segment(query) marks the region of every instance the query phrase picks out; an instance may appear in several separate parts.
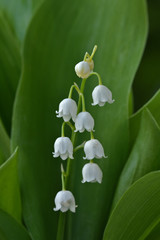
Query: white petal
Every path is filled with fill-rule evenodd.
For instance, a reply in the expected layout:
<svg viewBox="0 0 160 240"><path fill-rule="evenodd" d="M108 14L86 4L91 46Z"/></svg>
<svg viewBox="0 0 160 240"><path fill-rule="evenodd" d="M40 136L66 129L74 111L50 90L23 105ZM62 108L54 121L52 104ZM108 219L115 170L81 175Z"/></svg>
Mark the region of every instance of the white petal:
<svg viewBox="0 0 160 240"><path fill-rule="evenodd" d="M75 212L75 206L76 208L75 201L73 194L69 191L61 190L63 191L59 191L56 196L55 198L55 202L56 208L54 208L55 211L62 210L60 211L65 212L69 209L74 212Z"/></svg>
<svg viewBox="0 0 160 240"><path fill-rule="evenodd" d="M63 212L66 212L68 209L68 207L62 206L60 210Z"/></svg>
<svg viewBox="0 0 160 240"><path fill-rule="evenodd" d="M98 183L101 183L102 181L103 174L101 170L97 164L94 164L93 169L94 167L94 172L96 180Z"/></svg>
<svg viewBox="0 0 160 240"><path fill-rule="evenodd" d="M67 147L67 149L68 153L72 154L73 152L73 145L71 141L68 137L66 137Z"/></svg>
<svg viewBox="0 0 160 240"><path fill-rule="evenodd" d="M89 62L83 61L79 62L77 65L76 63L75 70L75 71L78 77L83 78L87 78L90 74L91 72L90 67L88 63Z"/></svg>
<svg viewBox="0 0 160 240"><path fill-rule="evenodd" d="M63 116L63 110L59 111L56 111L57 117L59 118Z"/></svg>
<svg viewBox="0 0 160 240"><path fill-rule="evenodd" d="M105 102L100 102L97 104L101 107L105 105Z"/></svg>
<svg viewBox="0 0 160 240"><path fill-rule="evenodd" d="M74 212L75 213L77 205L76 207L75 203L75 200L71 202L70 207L70 211Z"/></svg>
<svg viewBox="0 0 160 240"><path fill-rule="evenodd" d="M98 104L98 102L94 102L96 103L92 103L91 105L94 106Z"/></svg>
<svg viewBox="0 0 160 240"><path fill-rule="evenodd" d="M70 114L68 115L63 115L63 118L65 122L67 122L71 119L71 115Z"/></svg>
<svg viewBox="0 0 160 240"><path fill-rule="evenodd" d="M59 157L59 152L54 153L56 152L52 152L54 158Z"/></svg>
<svg viewBox="0 0 160 240"><path fill-rule="evenodd" d="M70 120L71 118L75 119L77 112L77 106L76 102L73 99L67 98L63 100L62 100L60 104L59 105L59 111L60 112L56 111L57 115L58 113L57 117L63 117L64 121L66 121L66 122Z"/></svg>
<svg viewBox="0 0 160 240"><path fill-rule="evenodd" d="M97 144L96 147L96 154L97 158L100 158L105 157L104 150L101 144L98 140L95 139Z"/></svg>
<svg viewBox="0 0 160 240"><path fill-rule="evenodd" d="M60 154L60 156L62 160L66 160L68 157L69 156L68 153L64 153L66 154Z"/></svg>
<svg viewBox="0 0 160 240"><path fill-rule="evenodd" d="M93 130L94 126L94 120L90 113L88 112L80 112L77 116L75 122L76 132L79 131L79 132L83 132L84 130L91 131Z"/></svg>
<svg viewBox="0 0 160 240"><path fill-rule="evenodd" d="M86 155L86 159L90 160L94 158L100 158L105 157L103 148L100 142L96 139L92 139L88 141L87 141L84 146L84 151Z"/></svg>
<svg viewBox="0 0 160 240"><path fill-rule="evenodd" d="M92 93L92 97L93 101L92 105L97 105L99 102L99 97L97 93L97 87L95 87Z"/></svg>
<svg viewBox="0 0 160 240"><path fill-rule="evenodd" d="M69 154L69 158L72 159L74 159L73 154Z"/></svg>
<svg viewBox="0 0 160 240"><path fill-rule="evenodd" d="M85 164L82 170L83 179L83 183L86 182L92 182L94 179L95 181L94 170L92 166L92 163L87 163L89 164Z"/></svg>
<svg viewBox="0 0 160 240"><path fill-rule="evenodd" d="M57 138L54 144L54 150L53 157L58 157L60 154L60 156L63 160L67 159L70 154L72 157L73 151L73 145L71 141L68 137L60 137L58 138Z"/></svg>
<svg viewBox="0 0 160 240"><path fill-rule="evenodd" d="M96 181L100 183L101 183L102 179L102 172L98 165L94 163L87 163L89 164L85 164L82 170L82 172L83 178L82 183L87 182L96 182Z"/></svg>
<svg viewBox="0 0 160 240"><path fill-rule="evenodd" d="M60 210L61 206L62 205L58 202L54 203L56 204L56 207L52 209L55 211L56 211Z"/></svg>
<svg viewBox="0 0 160 240"><path fill-rule="evenodd" d="M91 131L93 130L94 126L94 120L90 113L86 112L85 113L84 120L83 124L85 129L90 132Z"/></svg>
<svg viewBox="0 0 160 240"><path fill-rule="evenodd" d="M96 143L95 139L90 139L92 140L87 141L84 146L84 151L86 155L86 159L90 160L94 158L95 158L96 151L95 153L96 147Z"/></svg>
<svg viewBox="0 0 160 240"><path fill-rule="evenodd" d="M57 138L54 144L54 146L55 152L59 152L61 154L65 154L66 152L66 148L65 137L60 137L58 138Z"/></svg>
<svg viewBox="0 0 160 240"><path fill-rule="evenodd" d="M114 102L114 100L112 100L112 93L106 86L102 85L99 85L95 87L92 93L93 103L93 105L99 104L97 105L101 106L105 106L103 105L107 102L111 103L110 104Z"/></svg>
<svg viewBox="0 0 160 240"><path fill-rule="evenodd" d="M116 101L114 99L112 100L113 99L108 99L108 103L111 104Z"/></svg>
<svg viewBox="0 0 160 240"><path fill-rule="evenodd" d="M83 120L80 113L79 113L76 118L75 123L76 132L77 131L81 131L79 130L83 129Z"/></svg>

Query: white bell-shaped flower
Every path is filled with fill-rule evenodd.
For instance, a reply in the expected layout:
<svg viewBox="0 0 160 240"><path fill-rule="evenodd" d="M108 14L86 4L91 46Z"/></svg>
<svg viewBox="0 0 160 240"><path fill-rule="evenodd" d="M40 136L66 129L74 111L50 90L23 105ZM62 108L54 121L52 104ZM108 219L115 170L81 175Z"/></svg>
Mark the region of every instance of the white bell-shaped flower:
<svg viewBox="0 0 160 240"><path fill-rule="evenodd" d="M100 142L96 139L92 139L88 141L87 141L84 146L84 151L86 155L87 156L83 157L83 159L87 159L90 160L96 158L104 158L102 157L106 158L105 153L104 155L104 150Z"/></svg>
<svg viewBox="0 0 160 240"><path fill-rule="evenodd" d="M61 210L59 211L66 212L68 210L73 211L71 212L75 212L75 210L77 206L75 204L75 199L73 195L70 191L63 190L58 192L55 198L55 203L56 207L52 210L56 211Z"/></svg>
<svg viewBox="0 0 160 240"><path fill-rule="evenodd" d="M77 116L75 122L75 128L76 128L75 132L84 132L86 129L88 132L95 131L93 130L94 126L94 120L90 113L88 112L80 112Z"/></svg>
<svg viewBox="0 0 160 240"><path fill-rule="evenodd" d="M107 102L110 103L110 104L114 102L114 100L112 100L112 92L105 86L103 85L99 85L95 87L92 93L93 102L92 105L96 105L98 104L100 106L105 106L103 105Z"/></svg>
<svg viewBox="0 0 160 240"><path fill-rule="evenodd" d="M63 117L64 121L67 122L72 118L72 119L74 122L77 114L77 106L76 102L73 99L67 98L63 100L62 100L59 105L59 111L56 111L57 115L58 118Z"/></svg>
<svg viewBox="0 0 160 240"><path fill-rule="evenodd" d="M87 163L89 164L85 164L82 170L82 174L83 178L82 183L89 182L96 182L101 183L102 181L102 177L103 175L101 170L97 164L95 163Z"/></svg>
<svg viewBox="0 0 160 240"><path fill-rule="evenodd" d="M75 70L75 71L78 77L82 78L86 78L90 75L91 71L89 63L85 61L83 61L79 62L77 65L76 63Z"/></svg>
<svg viewBox="0 0 160 240"><path fill-rule="evenodd" d="M61 137L57 138L54 144L54 148L53 157L55 157L55 158L60 156L62 160L66 160L68 157L72 159L73 159L73 145L71 141L68 137Z"/></svg>

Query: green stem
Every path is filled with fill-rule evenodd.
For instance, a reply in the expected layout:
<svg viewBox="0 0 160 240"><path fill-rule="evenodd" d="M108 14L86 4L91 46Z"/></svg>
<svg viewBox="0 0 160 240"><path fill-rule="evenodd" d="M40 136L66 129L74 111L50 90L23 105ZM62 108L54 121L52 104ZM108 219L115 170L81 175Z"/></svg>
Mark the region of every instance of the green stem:
<svg viewBox="0 0 160 240"><path fill-rule="evenodd" d="M66 122L66 123L71 129L72 130L73 130L74 132L75 128L72 124L71 122Z"/></svg>
<svg viewBox="0 0 160 240"><path fill-rule="evenodd" d="M94 139L93 131L90 132L91 138L92 139Z"/></svg>
<svg viewBox="0 0 160 240"><path fill-rule="evenodd" d="M68 98L72 98L73 89L75 88L75 85L72 85L69 92Z"/></svg>
<svg viewBox="0 0 160 240"><path fill-rule="evenodd" d="M93 75L96 75L98 77L99 85L102 85L102 81L100 75L96 72L92 72L89 76L89 77Z"/></svg>
<svg viewBox="0 0 160 240"><path fill-rule="evenodd" d="M63 191L66 190L65 186L64 173L63 171L61 174L62 185L62 189Z"/></svg>
<svg viewBox="0 0 160 240"><path fill-rule="evenodd" d="M61 136L64 137L65 137L64 129L66 124L70 127L73 132L75 129L71 122L63 122L61 129Z"/></svg>
<svg viewBox="0 0 160 240"><path fill-rule="evenodd" d="M76 83L75 84L75 88L77 91L79 95L79 96L82 100L82 111L85 112L86 111L85 108L85 101L83 92L80 90ZM84 91L84 86L83 89ZM82 81L83 83L83 80Z"/></svg>
<svg viewBox="0 0 160 240"><path fill-rule="evenodd" d="M82 79L81 87L80 88L81 93L85 92L84 91L85 85L87 78L83 78L85 79Z"/></svg>
<svg viewBox="0 0 160 240"><path fill-rule="evenodd" d="M62 123L61 132L61 137L65 137L64 130L66 122L64 122Z"/></svg>
<svg viewBox="0 0 160 240"><path fill-rule="evenodd" d="M65 227L66 217L66 213L64 213L60 212L59 216L58 225L57 233L56 240L63 240L64 238Z"/></svg>
<svg viewBox="0 0 160 240"><path fill-rule="evenodd" d="M81 92L81 95L80 95L82 99L82 111L85 112L86 111L85 108L85 101L84 96Z"/></svg>
<svg viewBox="0 0 160 240"><path fill-rule="evenodd" d="M64 240L65 224L66 214L61 212L60 212L58 224L58 228L56 240ZM64 182L66 189L68 188L69 176L71 169L72 162L70 158L68 158L67 163L67 168L65 176L65 180ZM85 87L86 79L82 79L81 88L80 87L80 91L83 95L83 93ZM74 146L76 137L76 131L75 133L73 129L72 132L71 140L74 148ZM81 105L81 100L82 100L81 96L79 96L78 106L77 115L80 111ZM65 122L61 125L63 126L63 124L65 125ZM63 131L64 133L64 128Z"/></svg>
<svg viewBox="0 0 160 240"><path fill-rule="evenodd" d="M78 151L79 150L84 147L84 146L86 142L85 140L83 143L74 148L74 152Z"/></svg>
<svg viewBox="0 0 160 240"><path fill-rule="evenodd" d="M67 164L66 174L65 181L65 185L67 189L68 187L68 183L69 177L71 166L72 160L69 158L68 157ZM76 132L72 131L71 141L73 145L73 148L75 143Z"/></svg>
<svg viewBox="0 0 160 240"><path fill-rule="evenodd" d="M83 78L85 79L82 79L81 87L80 88L80 92L83 94L85 86L85 85L87 78ZM81 107L81 102L82 98L81 97L79 99L78 106L77 115L80 111Z"/></svg>
<svg viewBox="0 0 160 240"><path fill-rule="evenodd" d="M92 59L97 49L97 45L95 45L93 49L92 53L90 57L90 59Z"/></svg>

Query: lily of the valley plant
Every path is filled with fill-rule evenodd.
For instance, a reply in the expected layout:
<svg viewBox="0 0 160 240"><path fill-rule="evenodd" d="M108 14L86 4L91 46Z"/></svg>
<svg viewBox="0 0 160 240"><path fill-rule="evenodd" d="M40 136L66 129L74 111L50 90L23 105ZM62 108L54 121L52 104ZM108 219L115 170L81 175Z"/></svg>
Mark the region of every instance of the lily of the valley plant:
<svg viewBox="0 0 160 240"><path fill-rule="evenodd" d="M84 147L85 156L84 159L89 160L89 163L85 164L82 170L82 177L83 175L82 183L89 182L96 182L101 183L103 174L98 164L94 163L94 158L100 159L101 158L106 158L103 147L99 141L94 138L94 120L91 114L86 111L86 106L84 92L83 94L87 79L93 75L97 75L99 85L95 87L92 93L93 102L92 105L96 105L103 106L107 102L111 104L115 101L112 98L112 93L106 86L102 85L102 81L100 75L96 72L93 71L94 67L93 57L96 51L97 46L95 46L91 55L86 53L83 61L79 62L75 67L75 71L78 77L82 79L80 87L75 83L71 86L68 97L61 101L59 105L59 109L56 113L58 118L62 117L64 121L62 124L61 133L61 137L57 138L54 144L54 148L53 157L55 158L59 157L63 160L67 160L67 169L65 172L62 164L61 167L62 190L58 192L55 198L55 206L54 211L59 211L65 212L68 210L75 212L76 206L75 199L72 193L67 188L67 180L70 173L71 175L70 169L71 159L73 159L73 153L78 150ZM90 139L75 148L74 147L75 141L75 137L77 132L83 133L85 130L90 132ZM72 131L72 136L70 140L65 134L65 126L68 125ZM75 88L79 96L78 105L72 98L72 93Z"/></svg>

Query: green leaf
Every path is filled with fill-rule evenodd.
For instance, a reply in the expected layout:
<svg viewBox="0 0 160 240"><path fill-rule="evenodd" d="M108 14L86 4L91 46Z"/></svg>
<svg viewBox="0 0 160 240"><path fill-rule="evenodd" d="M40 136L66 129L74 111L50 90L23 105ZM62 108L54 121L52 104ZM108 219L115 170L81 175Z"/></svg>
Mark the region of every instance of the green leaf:
<svg viewBox="0 0 160 240"><path fill-rule="evenodd" d="M152 171L160 169L160 147L159 149L160 141L160 129L157 123L153 117L153 116L147 108L144 108L144 109L141 114L141 120L139 132L134 145L130 154L127 162L121 174L116 191L114 199L113 206L115 206L115 205L122 196L127 189L137 180L146 174Z"/></svg>
<svg viewBox="0 0 160 240"><path fill-rule="evenodd" d="M160 221L160 187L159 189L160 181L160 170L149 174L143 177L133 184L129 189L124 195L114 210L109 220L106 228L104 234L103 240L141 240L145 239L152 230Z"/></svg>
<svg viewBox="0 0 160 240"><path fill-rule="evenodd" d="M9 20L12 25L12 29L13 28L15 32L17 37L21 43L23 42L29 22L33 14L43 0L17 0L13 2L12 2L9 0L1 0L0 3L0 8L5 12L8 17Z"/></svg>
<svg viewBox="0 0 160 240"><path fill-rule="evenodd" d="M12 109L16 91L18 82L20 76L21 60L19 49L19 47L17 43L17 41L8 23L5 18L5 15L0 10L0 87L0 117L2 120L8 133L10 132L12 113Z"/></svg>
<svg viewBox="0 0 160 240"><path fill-rule="evenodd" d="M6 212L13 216L16 220L20 222L21 220L21 203L19 187L18 176L17 162L18 154L18 150L16 149L9 159L2 165L0 167L0 209L2 209Z"/></svg>
<svg viewBox="0 0 160 240"><path fill-rule="evenodd" d="M160 232L160 223L156 225L156 226L146 238L146 240L159 240Z"/></svg>
<svg viewBox="0 0 160 240"><path fill-rule="evenodd" d="M2 210L0 208L0 239L3 240L31 240L30 236L29 235L25 229L19 224L16 221L13 217L6 213Z"/></svg>
<svg viewBox="0 0 160 240"><path fill-rule="evenodd" d="M160 88L159 80L160 78L159 57L160 48L159 41L160 43L159 24L159 20L158 22L159 16L160 2L158 1L147 1L148 5L149 17L149 28L148 43L145 49L143 57L135 78L133 86L134 92L136 94L135 103L135 108L139 110L139 107L144 105L154 94L158 88Z"/></svg>
<svg viewBox="0 0 160 240"><path fill-rule="evenodd" d="M126 159L128 148L128 101L131 84L142 54L146 38L147 30L146 6L144 1L112 0L114 1L104 0L74 1L70 0L61 2L53 1L45 2L34 17L29 27L24 46L24 68L15 104L13 121L12 142L13 147L18 145L20 150L20 179L22 187L24 220L34 239L43 240L47 238L56 240L56 235L59 213L52 212L54 196L61 189L60 168L61 159L52 159L53 142L60 134L62 120L55 117L55 113L61 100L67 96L70 87L75 80L74 66L77 62L82 60L85 52L91 52L95 43L99 46L95 58L95 69L101 74L103 83L110 88L116 101L111 105L107 105L103 108L91 107L91 91L97 84L94 78L87 80L87 89L85 90L86 108L95 117L96 127L95 137L101 141L110 159L98 161L104 173L103 184L81 184L81 169L85 162L82 159L82 154L77 154L72 162L72 177L69 182L69 188L75 196L78 205L77 212L66 221L71 232L66 232L65 239L84 239L100 239L105 226L117 180ZM79 142L83 143L83 137L79 136ZM87 231L81 231L87 227ZM79 84L80 79L76 78ZM29 216L32 211L32 218ZM86 140L90 137L86 135Z"/></svg>
<svg viewBox="0 0 160 240"><path fill-rule="evenodd" d="M130 117L133 113L134 109L134 104L133 93L132 88L129 95L128 106L129 110L128 108L128 111Z"/></svg>
<svg viewBox="0 0 160 240"><path fill-rule="evenodd" d="M131 116L130 121L130 142L131 148L134 143L138 134L140 126L141 116L143 109L147 107L155 119L158 125L160 126L160 113L159 109L160 105L160 90L158 90L156 94L140 109L134 114Z"/></svg>
<svg viewBox="0 0 160 240"><path fill-rule="evenodd" d="M8 136L2 123L1 118L0 121L0 166L10 155L10 140Z"/></svg>

